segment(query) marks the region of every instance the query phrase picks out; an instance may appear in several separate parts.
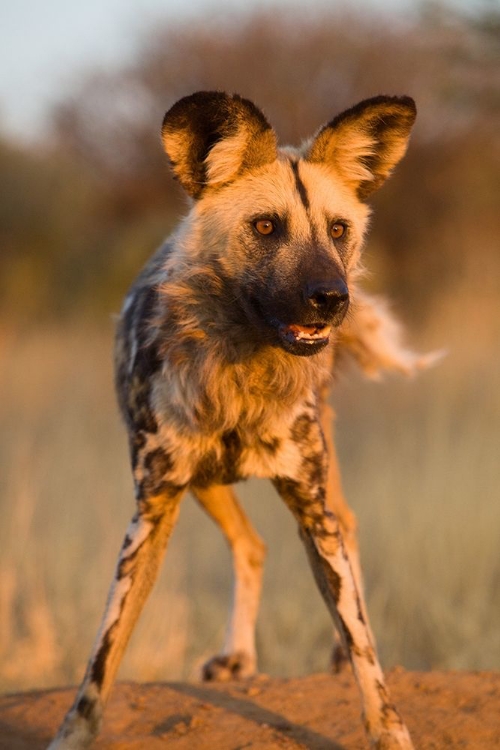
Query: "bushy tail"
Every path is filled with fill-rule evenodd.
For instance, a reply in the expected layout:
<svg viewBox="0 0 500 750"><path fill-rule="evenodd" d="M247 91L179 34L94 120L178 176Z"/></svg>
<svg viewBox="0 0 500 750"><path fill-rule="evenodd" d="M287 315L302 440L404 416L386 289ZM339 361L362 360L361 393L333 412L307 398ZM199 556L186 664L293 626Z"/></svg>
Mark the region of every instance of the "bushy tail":
<svg viewBox="0 0 500 750"><path fill-rule="evenodd" d="M434 365L445 355L444 351L432 352L424 355L415 353L403 345L403 328L390 309L386 300L357 289L354 295L354 301L347 317L340 329L337 349L339 365L346 359L353 360L368 378L376 380L381 378L384 371L394 371L409 376L414 375L417 371Z"/></svg>

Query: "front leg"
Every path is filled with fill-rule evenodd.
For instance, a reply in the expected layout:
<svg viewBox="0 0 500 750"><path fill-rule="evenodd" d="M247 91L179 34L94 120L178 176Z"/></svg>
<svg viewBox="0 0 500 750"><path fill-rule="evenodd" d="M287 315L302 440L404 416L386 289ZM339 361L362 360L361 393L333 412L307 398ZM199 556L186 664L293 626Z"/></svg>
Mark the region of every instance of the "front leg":
<svg viewBox="0 0 500 750"><path fill-rule="evenodd" d="M91 745L100 728L103 710L122 656L145 600L155 581L170 533L177 518L182 492L177 488L140 501L138 511L129 525L120 553L117 566L100 629L90 658L85 676L72 707L67 714L59 731L48 750L83 750Z"/></svg>
<svg viewBox="0 0 500 750"><path fill-rule="evenodd" d="M364 589L362 572L359 551L356 516L347 503L343 492L337 456L333 437L334 431L334 412L328 402L323 401L320 408L321 425L326 444L328 459L328 477L326 491L326 508L334 514L340 526L343 542L360 596L361 603L366 622L368 622L363 593ZM335 634L331 665L333 672L339 672L347 662L347 656L339 640L338 630Z"/></svg>
<svg viewBox="0 0 500 750"><path fill-rule="evenodd" d="M358 588L345 548L340 527L336 517L326 506L327 461L320 429L318 423L303 417L301 429L291 432L295 447L300 446L301 459L293 477L287 476L276 477L272 482L298 521L299 528L318 587L332 616L352 665L361 695L364 721L370 739L376 750L411 750L413 746L407 729L390 699L367 619L362 593Z"/></svg>

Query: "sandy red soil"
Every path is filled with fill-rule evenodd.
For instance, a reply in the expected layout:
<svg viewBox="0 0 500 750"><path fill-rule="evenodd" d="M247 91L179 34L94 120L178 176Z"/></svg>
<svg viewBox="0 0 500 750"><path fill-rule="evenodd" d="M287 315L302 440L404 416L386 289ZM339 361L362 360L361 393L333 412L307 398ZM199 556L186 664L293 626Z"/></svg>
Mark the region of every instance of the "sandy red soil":
<svg viewBox="0 0 500 750"><path fill-rule="evenodd" d="M102 733L95 745L96 750L153 750L167 747L177 750L258 750L311 748L315 750L363 750L367 745L360 723L358 694L351 675L346 673L339 676L317 675L294 679L277 679L261 676L242 683L210 684L171 683L167 684L144 684L122 683L115 687L106 714ZM387 677L394 698L410 729L417 749L428 750L462 749L487 750L500 749L500 673L484 672L441 672L419 673L396 669ZM0 697L0 750L43 750L75 694L71 689L18 694Z"/></svg>

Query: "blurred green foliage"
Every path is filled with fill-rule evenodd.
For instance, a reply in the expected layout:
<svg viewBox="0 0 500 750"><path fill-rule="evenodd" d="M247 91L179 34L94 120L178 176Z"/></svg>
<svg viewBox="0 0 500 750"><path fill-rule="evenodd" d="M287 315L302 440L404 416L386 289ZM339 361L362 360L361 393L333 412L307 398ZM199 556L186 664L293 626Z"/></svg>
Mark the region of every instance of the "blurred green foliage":
<svg viewBox="0 0 500 750"><path fill-rule="evenodd" d="M342 109L376 93L407 93L416 99L420 115L410 150L397 175L375 198L376 216L367 256L374 273L370 284L386 288L420 320L424 298L426 315L432 310L432 301L466 275L480 282L485 267L490 275L499 270L500 116L500 10L489 3L475 16L462 16L446 7L427 3L416 21L337 11L325 13L261 11L155 27L139 39L134 57L127 66L111 73L90 70L72 94L54 108L52 133L35 148L0 140L0 312L13 320L27 321L87 315L91 317L118 309L120 298L142 262L173 226L186 204L169 174L158 133L164 111L178 98L199 89L222 89L242 93L263 108L283 142L297 143Z"/></svg>

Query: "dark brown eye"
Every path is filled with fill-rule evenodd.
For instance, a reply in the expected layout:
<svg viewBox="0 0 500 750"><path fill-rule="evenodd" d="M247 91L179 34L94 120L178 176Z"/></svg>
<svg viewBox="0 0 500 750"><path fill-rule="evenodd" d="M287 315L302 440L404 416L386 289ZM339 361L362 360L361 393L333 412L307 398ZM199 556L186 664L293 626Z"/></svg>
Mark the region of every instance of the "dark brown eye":
<svg viewBox="0 0 500 750"><path fill-rule="evenodd" d="M346 227L343 223L338 222L334 222L330 228L330 234L333 239L338 239L342 237L345 233Z"/></svg>
<svg viewBox="0 0 500 750"><path fill-rule="evenodd" d="M255 229L262 235L268 235L272 234L275 230L274 224L271 220L267 219L261 219L254 222Z"/></svg>

